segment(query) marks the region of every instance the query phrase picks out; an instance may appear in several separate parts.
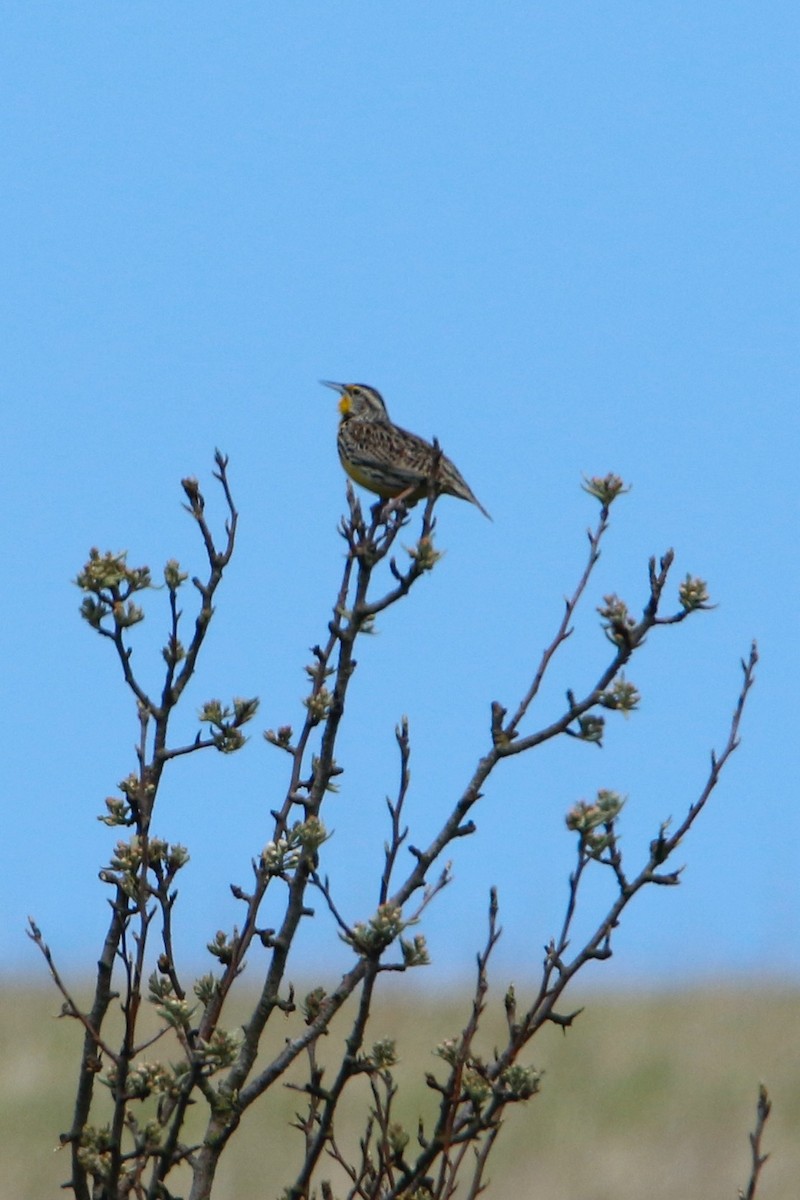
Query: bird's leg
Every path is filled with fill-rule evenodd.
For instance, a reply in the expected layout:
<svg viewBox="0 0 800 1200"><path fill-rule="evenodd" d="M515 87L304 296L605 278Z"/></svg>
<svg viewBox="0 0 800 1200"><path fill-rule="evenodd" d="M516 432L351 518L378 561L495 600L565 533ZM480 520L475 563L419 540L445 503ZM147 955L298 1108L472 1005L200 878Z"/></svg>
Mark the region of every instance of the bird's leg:
<svg viewBox="0 0 800 1200"><path fill-rule="evenodd" d="M405 489L396 496L391 498L384 504L375 508L380 508L381 520L386 524L393 513L408 509L406 502L416 489L413 485Z"/></svg>

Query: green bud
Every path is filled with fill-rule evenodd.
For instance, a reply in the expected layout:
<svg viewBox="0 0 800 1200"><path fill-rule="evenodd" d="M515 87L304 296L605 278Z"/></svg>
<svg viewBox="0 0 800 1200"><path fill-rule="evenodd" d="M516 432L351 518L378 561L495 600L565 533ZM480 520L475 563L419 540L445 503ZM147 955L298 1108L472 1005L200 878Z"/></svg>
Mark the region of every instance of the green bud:
<svg viewBox="0 0 800 1200"><path fill-rule="evenodd" d="M231 716L230 710L224 709L220 701L215 699L206 702L199 711L199 719L201 723L208 723L217 726L222 725L225 719Z"/></svg>
<svg viewBox="0 0 800 1200"><path fill-rule="evenodd" d="M128 628L144 620L144 612L142 608L130 600L125 604L121 600L115 602L112 607L112 611L115 624L119 629Z"/></svg>
<svg viewBox="0 0 800 1200"><path fill-rule="evenodd" d="M196 1009L190 1006L186 1000L180 1000L176 997L166 997L157 1010L161 1016L171 1027L187 1031L190 1027L191 1018Z"/></svg>
<svg viewBox="0 0 800 1200"><path fill-rule="evenodd" d="M317 816L310 816L305 821L297 823L292 827L292 841L301 846L306 853L314 854L329 836L322 821Z"/></svg>
<svg viewBox="0 0 800 1200"><path fill-rule="evenodd" d="M501 1081L514 1100L526 1100L538 1093L540 1088L541 1074L535 1068L515 1064L505 1069L501 1075Z"/></svg>
<svg viewBox="0 0 800 1200"><path fill-rule="evenodd" d="M107 810L107 815L101 815L96 819L109 826L124 826L131 825L133 821L129 805L127 801L117 797L106 797L105 802Z"/></svg>
<svg viewBox="0 0 800 1200"><path fill-rule="evenodd" d="M409 1135L400 1123L394 1122L389 1125L387 1132L390 1150L394 1158L398 1158L403 1154L410 1139Z"/></svg>
<svg viewBox="0 0 800 1200"><path fill-rule="evenodd" d="M207 1041L196 1040L196 1049L198 1056L212 1073L230 1066L236 1060L244 1035L240 1033L230 1033L216 1028Z"/></svg>
<svg viewBox="0 0 800 1200"><path fill-rule="evenodd" d="M166 857L166 864L171 872L175 872L184 866L189 860L190 856L187 848L180 844L173 844L169 846Z"/></svg>
<svg viewBox="0 0 800 1200"><path fill-rule="evenodd" d="M577 735L580 739L590 743L601 745L604 732L605 721L602 716L589 714L586 714L578 718L579 731Z"/></svg>
<svg viewBox="0 0 800 1200"><path fill-rule="evenodd" d="M259 706L259 700L257 697L247 699L234 697L233 701L234 723L238 726L248 723L255 715Z"/></svg>
<svg viewBox="0 0 800 1200"><path fill-rule="evenodd" d="M360 954L367 956L379 953L392 942L405 927L402 917L402 908L387 903L379 906L376 914L366 923L360 922L355 925L351 935L342 935L344 940Z"/></svg>
<svg viewBox="0 0 800 1200"><path fill-rule="evenodd" d="M170 559L166 564L164 570L164 578L167 586L171 591L175 591L188 579L188 573L181 572L178 561L174 559Z"/></svg>
<svg viewBox="0 0 800 1200"><path fill-rule="evenodd" d="M279 726L278 731L270 730L265 731L263 736L268 743L292 753L291 741L293 734L293 729L290 725Z"/></svg>
<svg viewBox="0 0 800 1200"><path fill-rule="evenodd" d="M148 980L148 997L151 1003L158 1004L166 997L172 995L174 988L171 980L166 974L160 975L153 971Z"/></svg>
<svg viewBox="0 0 800 1200"><path fill-rule="evenodd" d="M222 753L233 753L242 748L247 740L244 734L237 728L230 726L225 726L215 737L214 742L215 748Z"/></svg>
<svg viewBox="0 0 800 1200"><path fill-rule="evenodd" d="M235 932L233 938L229 941L228 936L225 932L221 930L217 932L213 941L207 944L208 951L224 965L228 965L232 960L238 944L238 934Z"/></svg>
<svg viewBox="0 0 800 1200"><path fill-rule="evenodd" d="M162 647L162 656L168 665L174 666L185 659L186 655L185 648L182 643L178 638L171 635L166 646Z"/></svg>
<svg viewBox="0 0 800 1200"><path fill-rule="evenodd" d="M306 1025L312 1024L321 1013L327 993L323 987L319 986L307 994L303 1003L302 1008L305 1018Z"/></svg>
<svg viewBox="0 0 800 1200"><path fill-rule="evenodd" d="M207 1006L214 997L217 991L217 980L211 973L207 973L199 978L195 983L193 989L194 993L203 1005Z"/></svg>
<svg viewBox="0 0 800 1200"><path fill-rule="evenodd" d="M472 1101L474 1105L479 1106L491 1095L491 1086L481 1073L473 1067L464 1070L462 1078L462 1086L465 1093Z"/></svg>
<svg viewBox="0 0 800 1200"><path fill-rule="evenodd" d="M442 1059L451 1066L455 1065L460 1045L458 1038L450 1038L443 1041L436 1046L433 1053Z"/></svg>
<svg viewBox="0 0 800 1200"><path fill-rule="evenodd" d="M433 541L432 537L428 536L420 539L416 546L412 548L407 548L407 554L414 560L421 571L428 571L432 569L441 558L442 554L434 549Z"/></svg>
<svg viewBox="0 0 800 1200"><path fill-rule="evenodd" d="M382 1070L388 1069L396 1065L399 1061L396 1051L396 1042L390 1038L385 1038L373 1044L370 1056L372 1062L377 1069Z"/></svg>
<svg viewBox="0 0 800 1200"><path fill-rule="evenodd" d="M615 594L611 594L604 597L604 602L597 610L603 621L603 629L610 641L616 645L626 645L629 641L630 633L636 628L636 621L630 615L627 605Z"/></svg>
<svg viewBox="0 0 800 1200"><path fill-rule="evenodd" d="M601 696L600 702L604 707L621 712L626 717L638 708L641 698L640 694L634 684L627 681L622 675L608 691Z"/></svg>
<svg viewBox="0 0 800 1200"><path fill-rule="evenodd" d="M706 582L698 577L692 577L687 574L686 578L679 586L679 598L682 608L687 612L709 608L709 596Z"/></svg>
<svg viewBox="0 0 800 1200"><path fill-rule="evenodd" d="M597 499L607 509L619 495L624 494L630 490L619 476L609 472L605 477L585 477L582 486L583 490Z"/></svg>
<svg viewBox="0 0 800 1200"><path fill-rule="evenodd" d="M310 718L313 724L317 724L327 716L332 699L331 693L324 686L316 692L308 696L304 701L305 706L309 713Z"/></svg>
<svg viewBox="0 0 800 1200"><path fill-rule="evenodd" d="M265 846L261 856L261 863L262 869L272 876L278 876L297 865L299 858L297 850L292 847L296 845L295 839L288 839L283 835L277 841L271 841Z"/></svg>
<svg viewBox="0 0 800 1200"><path fill-rule="evenodd" d="M100 629L102 620L111 612L110 606L97 601L91 597L86 597L82 602L79 610L81 615L93 629Z"/></svg>
<svg viewBox="0 0 800 1200"><path fill-rule="evenodd" d="M401 937L400 942L404 965L408 968L429 965L430 960L424 935L418 934L410 941Z"/></svg>

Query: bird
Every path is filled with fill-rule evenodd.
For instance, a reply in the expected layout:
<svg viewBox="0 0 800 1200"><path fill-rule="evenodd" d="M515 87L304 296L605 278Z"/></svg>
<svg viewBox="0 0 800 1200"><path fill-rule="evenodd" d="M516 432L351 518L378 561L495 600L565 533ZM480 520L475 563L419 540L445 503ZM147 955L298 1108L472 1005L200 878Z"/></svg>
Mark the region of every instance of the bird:
<svg viewBox="0 0 800 1200"><path fill-rule="evenodd" d="M353 481L384 499L400 499L411 505L426 497L432 485L434 490L472 503L491 521L490 515L476 497L454 464L438 448L421 437L396 425L391 421L383 398L376 388L360 383L346 384L323 380L322 384L340 393L339 410L341 415L337 438L338 454L343 467Z"/></svg>

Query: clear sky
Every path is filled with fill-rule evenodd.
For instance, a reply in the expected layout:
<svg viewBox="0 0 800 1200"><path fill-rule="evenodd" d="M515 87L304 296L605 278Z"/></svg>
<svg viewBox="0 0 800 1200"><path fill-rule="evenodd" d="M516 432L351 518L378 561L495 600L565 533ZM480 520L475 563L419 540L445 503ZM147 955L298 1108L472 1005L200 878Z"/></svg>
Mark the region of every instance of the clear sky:
<svg viewBox="0 0 800 1200"><path fill-rule="evenodd" d="M567 808L605 786L629 795L621 832L632 869L665 817L680 818L705 781L710 748L722 746L752 637L763 657L738 753L682 854L683 886L646 895L619 929L615 956L592 979L677 984L706 977L800 976L800 893L797 868L797 548L800 13L795 3L402 3L71 3L4 4L0 45L3 471L2 667L8 708L2 724L2 958L4 969L45 975L23 928L30 911L71 973L92 969L108 916L98 875L117 836L94 819L134 763L135 715L108 647L79 620L74 578L93 544L158 570L172 555L197 572L202 550L181 504L180 476L197 474L218 523L223 515L210 478L215 445L226 451L241 518L239 550L219 598L219 616L181 727L189 738L204 698L259 694L263 705L249 745L233 759L211 753L175 763L164 788L154 831L191 849L178 910L179 955L208 968L203 944L240 916L227 885L245 884L285 785L285 759L260 738L262 728L301 721L308 647L324 638L343 556L336 529L345 489L335 450L336 398L318 379L362 380L380 387L397 422L441 441L495 521L452 499L439 506L441 562L362 650L339 757L347 772L325 818L334 835L324 861L343 913L353 921L371 915L387 824L383 798L396 787L395 723L406 712L412 728L411 841L431 837L486 746L490 702L518 699L580 573L596 507L579 489L581 473L619 472L629 482L574 636L527 728L559 714L565 689L586 690L608 654L594 608L609 591L643 604L648 556L676 547L674 590L687 571L707 579L718 609L652 638L629 674L644 695L639 715L610 721L603 751L569 740L497 772L476 814L479 834L454 846L454 882L424 919L438 982L472 971L491 883L501 890L500 977L533 975L561 914L575 845L563 824ZM136 640L138 669L155 681L166 620L164 593L154 593ZM327 918L305 929L303 953L345 959ZM599 918L605 880L587 894L583 929Z"/></svg>

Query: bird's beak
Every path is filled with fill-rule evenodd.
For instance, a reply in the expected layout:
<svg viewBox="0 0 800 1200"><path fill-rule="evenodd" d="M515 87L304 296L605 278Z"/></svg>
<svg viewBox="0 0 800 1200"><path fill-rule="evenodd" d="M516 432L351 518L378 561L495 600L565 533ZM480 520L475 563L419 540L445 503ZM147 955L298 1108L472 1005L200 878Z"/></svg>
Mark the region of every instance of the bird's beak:
<svg viewBox="0 0 800 1200"><path fill-rule="evenodd" d="M348 385L330 381L319 381L324 385L336 390L341 396L338 407L340 413L342 417L346 417L350 413L351 401Z"/></svg>

